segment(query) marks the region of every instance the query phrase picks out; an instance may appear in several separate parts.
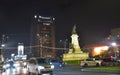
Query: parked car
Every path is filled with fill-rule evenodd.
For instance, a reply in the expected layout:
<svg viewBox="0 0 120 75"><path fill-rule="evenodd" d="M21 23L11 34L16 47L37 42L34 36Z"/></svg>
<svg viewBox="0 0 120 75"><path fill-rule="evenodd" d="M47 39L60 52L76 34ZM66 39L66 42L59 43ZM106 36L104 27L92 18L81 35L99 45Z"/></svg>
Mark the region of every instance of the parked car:
<svg viewBox="0 0 120 75"><path fill-rule="evenodd" d="M4 63L3 61L0 61L0 68L1 72L5 72Z"/></svg>
<svg viewBox="0 0 120 75"><path fill-rule="evenodd" d="M65 63L61 61L54 59L53 58L50 62L51 65L54 65L54 68L58 68L66 66L65 65Z"/></svg>
<svg viewBox="0 0 120 75"><path fill-rule="evenodd" d="M120 65L120 62L119 61L109 57L105 57L107 58L103 58L102 61L101 65L104 66L116 66Z"/></svg>
<svg viewBox="0 0 120 75"><path fill-rule="evenodd" d="M42 74L46 73L44 74L49 73L51 75L52 75L54 67L54 66L49 63L45 58L33 57L31 59L30 57L30 61L29 59L27 66L27 69L29 73L30 75L30 73L34 73L40 75L38 74Z"/></svg>
<svg viewBox="0 0 120 75"><path fill-rule="evenodd" d="M87 59L86 59L82 61L81 62L80 66L82 67L95 66L101 66L101 64L102 60L98 59L100 60L93 58L89 58Z"/></svg>
<svg viewBox="0 0 120 75"><path fill-rule="evenodd" d="M120 58L117 58L116 60L119 64L120 62Z"/></svg>

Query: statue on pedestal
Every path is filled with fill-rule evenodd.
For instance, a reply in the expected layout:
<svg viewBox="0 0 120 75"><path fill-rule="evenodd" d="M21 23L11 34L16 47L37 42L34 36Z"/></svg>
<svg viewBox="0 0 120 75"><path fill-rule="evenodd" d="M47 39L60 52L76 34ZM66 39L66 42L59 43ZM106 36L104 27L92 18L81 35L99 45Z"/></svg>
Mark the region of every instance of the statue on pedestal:
<svg viewBox="0 0 120 75"><path fill-rule="evenodd" d="M72 46L75 54L76 53L83 53L80 48L78 40L78 36L76 30L76 25L74 25L72 32L71 39L72 37Z"/></svg>
<svg viewBox="0 0 120 75"><path fill-rule="evenodd" d="M64 54L63 55L63 61L67 61L76 60L82 60L88 58L88 53L83 53L83 52L80 48L79 44L78 37L76 30L76 26L75 24L72 31L71 40L72 40L70 46L68 53Z"/></svg>

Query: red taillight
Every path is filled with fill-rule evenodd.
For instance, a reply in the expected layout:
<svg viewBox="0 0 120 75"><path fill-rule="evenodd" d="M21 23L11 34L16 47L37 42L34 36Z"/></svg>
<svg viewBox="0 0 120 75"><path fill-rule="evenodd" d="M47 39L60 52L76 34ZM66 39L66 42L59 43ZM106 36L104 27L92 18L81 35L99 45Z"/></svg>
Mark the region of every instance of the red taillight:
<svg viewBox="0 0 120 75"><path fill-rule="evenodd" d="M113 57L111 54L110 58L112 59Z"/></svg>

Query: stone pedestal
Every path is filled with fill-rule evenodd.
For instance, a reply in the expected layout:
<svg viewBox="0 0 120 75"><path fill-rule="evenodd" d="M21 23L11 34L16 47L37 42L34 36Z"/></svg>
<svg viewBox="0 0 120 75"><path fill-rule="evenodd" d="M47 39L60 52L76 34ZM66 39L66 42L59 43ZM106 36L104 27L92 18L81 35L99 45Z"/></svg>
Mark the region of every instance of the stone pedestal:
<svg viewBox="0 0 120 75"><path fill-rule="evenodd" d="M83 53L81 50L81 53L74 53L70 51L69 52L63 55L63 61L78 60L82 60L88 58L88 53Z"/></svg>

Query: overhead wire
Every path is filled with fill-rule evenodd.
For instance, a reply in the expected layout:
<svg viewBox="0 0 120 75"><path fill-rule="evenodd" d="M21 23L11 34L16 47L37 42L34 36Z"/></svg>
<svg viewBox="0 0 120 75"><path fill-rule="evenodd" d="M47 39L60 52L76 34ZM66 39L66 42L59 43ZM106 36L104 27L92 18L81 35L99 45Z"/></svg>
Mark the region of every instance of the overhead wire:
<svg viewBox="0 0 120 75"><path fill-rule="evenodd" d="M40 47L41 48L52 49L61 50L65 50L69 48L60 48L54 47L44 46L36 45L34 46L27 46L23 47L26 49L31 48L36 48ZM17 49L19 47L0 47L0 49Z"/></svg>

